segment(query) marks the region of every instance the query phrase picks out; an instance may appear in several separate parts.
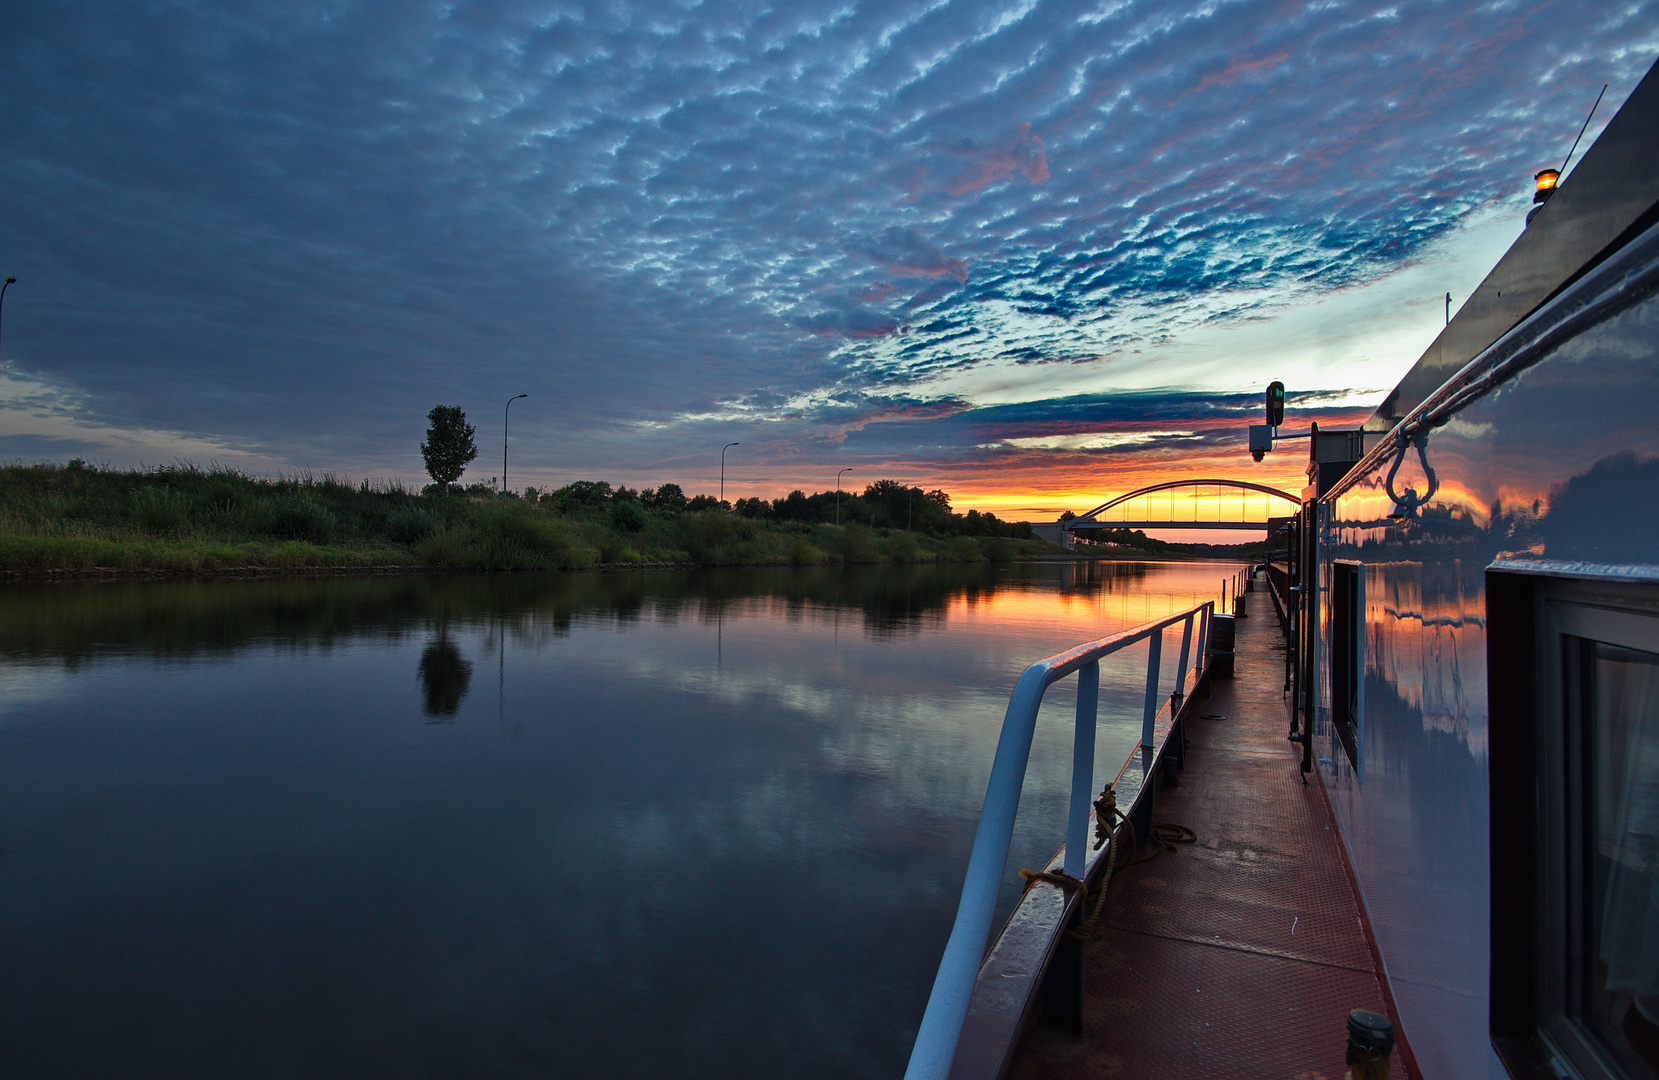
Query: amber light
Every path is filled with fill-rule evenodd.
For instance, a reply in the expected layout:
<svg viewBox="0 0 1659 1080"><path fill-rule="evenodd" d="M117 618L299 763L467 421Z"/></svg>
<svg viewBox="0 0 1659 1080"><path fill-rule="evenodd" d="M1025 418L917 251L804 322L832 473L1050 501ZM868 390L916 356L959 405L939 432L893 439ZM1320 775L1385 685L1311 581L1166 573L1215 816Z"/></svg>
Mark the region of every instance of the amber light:
<svg viewBox="0 0 1659 1080"><path fill-rule="evenodd" d="M1558 170L1551 168L1538 172L1535 177L1536 187L1534 202L1542 202L1550 197L1558 183L1560 174Z"/></svg>

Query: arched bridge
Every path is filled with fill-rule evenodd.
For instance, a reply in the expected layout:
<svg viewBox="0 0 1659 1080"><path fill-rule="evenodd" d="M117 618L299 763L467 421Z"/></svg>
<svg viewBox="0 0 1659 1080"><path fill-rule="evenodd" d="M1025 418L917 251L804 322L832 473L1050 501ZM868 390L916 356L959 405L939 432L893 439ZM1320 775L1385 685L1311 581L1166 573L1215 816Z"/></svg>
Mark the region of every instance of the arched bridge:
<svg viewBox="0 0 1659 1080"><path fill-rule="evenodd" d="M1200 478L1169 481L1119 495L1075 518L1063 523L1067 532L1121 528L1265 530L1270 518L1286 516L1301 504L1298 496L1269 486L1240 480Z"/></svg>

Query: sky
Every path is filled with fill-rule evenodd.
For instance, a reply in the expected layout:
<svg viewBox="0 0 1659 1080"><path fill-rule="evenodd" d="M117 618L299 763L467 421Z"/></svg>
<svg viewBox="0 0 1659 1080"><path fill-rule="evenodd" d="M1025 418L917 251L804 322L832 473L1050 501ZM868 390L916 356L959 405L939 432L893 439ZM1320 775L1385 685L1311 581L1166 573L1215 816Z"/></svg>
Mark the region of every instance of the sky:
<svg viewBox="0 0 1659 1080"><path fill-rule="evenodd" d="M432 405L460 405L477 428L481 453L465 479L499 476L504 407L512 395L509 483L548 487L580 479L715 492L726 443L726 497L773 496L897 478L1014 519L1044 520L1149 482L1202 474L1299 489L1306 456L1289 450L1252 463L1244 447L1268 380L1290 387L1289 424L1357 425L1420 354L1521 229L1536 169L1560 164L1604 82L1588 145L1659 55L1659 2L1423 3L854 0L605 3L255 0L37 3L9 7L0 36L0 272L15 277L0 315L0 460L223 464L263 475L309 470L359 479L425 481L418 446Z"/></svg>

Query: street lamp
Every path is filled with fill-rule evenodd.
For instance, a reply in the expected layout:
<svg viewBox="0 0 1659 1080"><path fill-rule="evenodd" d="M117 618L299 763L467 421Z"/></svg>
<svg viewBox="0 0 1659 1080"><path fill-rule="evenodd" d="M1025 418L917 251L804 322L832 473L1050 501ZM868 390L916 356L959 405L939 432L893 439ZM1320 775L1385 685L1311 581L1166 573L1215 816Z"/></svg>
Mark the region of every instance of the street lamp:
<svg viewBox="0 0 1659 1080"><path fill-rule="evenodd" d="M723 490L724 478L724 463L726 450L733 446L739 446L740 442L733 442L725 445L722 449L721 460L720 494L720 504L724 506Z"/></svg>
<svg viewBox="0 0 1659 1080"><path fill-rule="evenodd" d="M836 507L836 524L839 525L840 521L839 509L840 497L840 489L841 475L847 471L850 471L852 467L848 467L841 470L837 473L837 487L836 492L837 496Z"/></svg>
<svg viewBox="0 0 1659 1080"><path fill-rule="evenodd" d="M507 490L507 457L508 435L508 420L512 401L528 397L528 394L520 394L508 399L504 412L503 461L503 470L501 478L501 491L504 495Z"/></svg>
<svg viewBox="0 0 1659 1080"><path fill-rule="evenodd" d="M7 276L2 284L0 284L0 313L3 313L3 301L5 290L11 283L16 283L17 279L13 276Z"/></svg>

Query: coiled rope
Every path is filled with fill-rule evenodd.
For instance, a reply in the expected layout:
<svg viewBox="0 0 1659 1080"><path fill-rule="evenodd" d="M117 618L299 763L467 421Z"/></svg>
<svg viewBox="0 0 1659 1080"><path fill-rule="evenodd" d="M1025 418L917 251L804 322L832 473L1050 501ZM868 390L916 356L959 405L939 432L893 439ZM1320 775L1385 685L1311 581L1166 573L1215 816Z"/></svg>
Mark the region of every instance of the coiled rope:
<svg viewBox="0 0 1659 1080"><path fill-rule="evenodd" d="M1128 829L1131 864L1147 862L1163 851L1177 852L1179 846L1196 843L1196 833L1187 827L1167 822L1153 822L1148 839L1151 849L1146 856L1132 857L1138 845L1134 823L1117 807L1114 783L1108 783L1094 803L1096 820L1094 850L1098 851L1110 841L1106 868L1097 890L1089 891L1084 881L1061 871L1036 871L1023 868L1018 872L1025 881L1024 891L1028 891L1039 882L1051 884L1067 891L1077 890L1085 906L1092 895L1093 907L1077 927L1063 932L1066 938L1084 942L1093 940L1092 929L1099 917L1115 870L1119 845L1117 834L1120 828Z"/></svg>
<svg viewBox="0 0 1659 1080"><path fill-rule="evenodd" d="M1156 857L1161 851L1176 852L1181 845L1188 845L1196 843L1196 833L1190 828L1172 822L1154 822L1151 827L1148 842L1150 849L1148 853L1135 859L1135 863L1147 862Z"/></svg>

